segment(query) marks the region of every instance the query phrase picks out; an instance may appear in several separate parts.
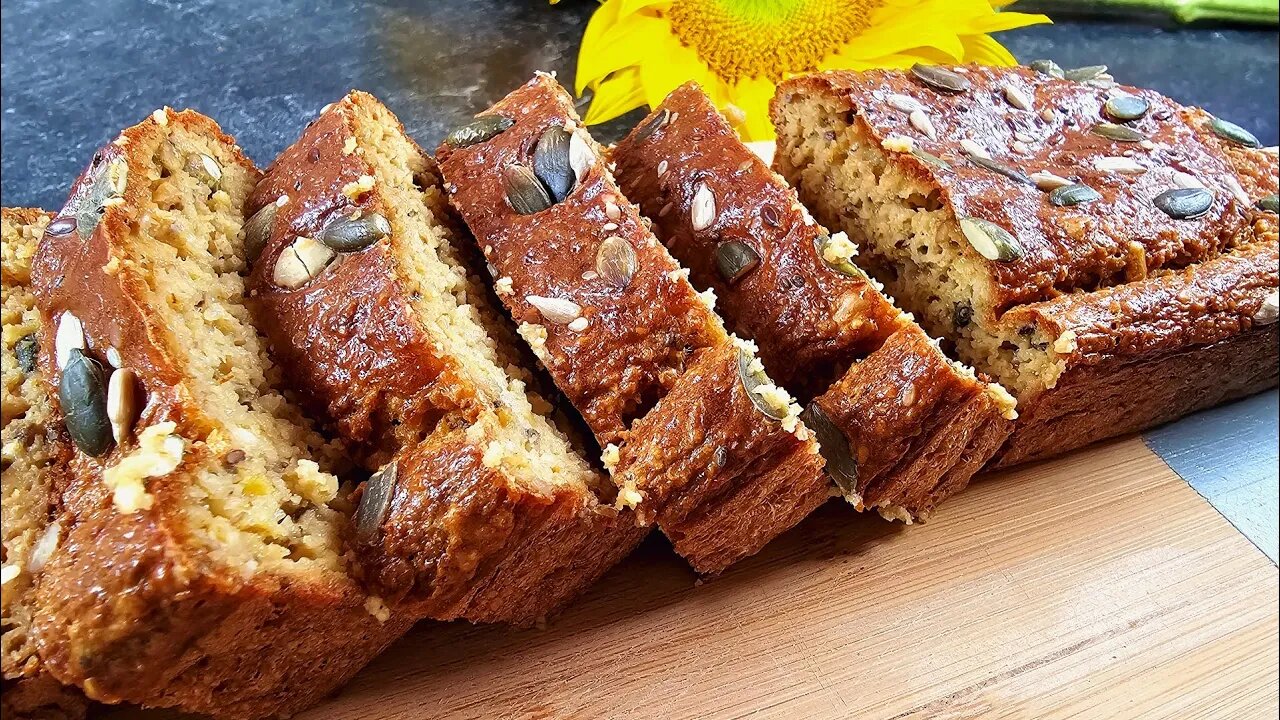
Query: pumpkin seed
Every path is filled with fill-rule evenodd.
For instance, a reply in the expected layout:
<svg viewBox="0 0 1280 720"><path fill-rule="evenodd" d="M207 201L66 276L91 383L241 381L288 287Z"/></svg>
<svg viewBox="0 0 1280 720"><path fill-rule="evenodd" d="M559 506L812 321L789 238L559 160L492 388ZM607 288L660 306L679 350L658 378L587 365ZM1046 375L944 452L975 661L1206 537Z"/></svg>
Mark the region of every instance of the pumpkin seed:
<svg viewBox="0 0 1280 720"><path fill-rule="evenodd" d="M912 66L911 71L914 76L933 89L951 93L959 93L967 91L971 86L971 82L961 75L935 65L925 65L917 63Z"/></svg>
<svg viewBox="0 0 1280 720"><path fill-rule="evenodd" d="M1033 186L1036 184L1028 176L1019 170L1002 164L989 158L984 157L965 151L965 157L973 164L1017 182Z"/></svg>
<svg viewBox="0 0 1280 720"><path fill-rule="evenodd" d="M691 227L695 232L701 231L709 227L714 221L716 217L716 207L714 195L705 183L699 183L692 200L690 213Z"/></svg>
<svg viewBox="0 0 1280 720"><path fill-rule="evenodd" d="M245 255L249 264L254 264L270 239L278 207L275 202L271 202L261 208L253 214L245 224Z"/></svg>
<svg viewBox="0 0 1280 720"><path fill-rule="evenodd" d="M565 325L581 316L581 307L575 302L561 298L544 297L535 295L529 295L524 299L538 311L543 318L554 324Z"/></svg>
<svg viewBox="0 0 1280 720"><path fill-rule="evenodd" d="M1107 100L1103 108L1106 115L1115 120L1123 122L1139 119L1149 111L1149 103L1141 97L1130 95L1118 95Z"/></svg>
<svg viewBox="0 0 1280 720"><path fill-rule="evenodd" d="M715 262L720 275L732 286L754 270L760 264L760 256L751 246L744 242L737 240L732 240L721 244L715 249Z"/></svg>
<svg viewBox="0 0 1280 720"><path fill-rule="evenodd" d="M560 127L556 126L547 129L536 144L533 154L533 170L535 175L549 192L553 202L560 202L566 198L575 185L576 174L570 164L569 149L572 134Z"/></svg>
<svg viewBox="0 0 1280 720"><path fill-rule="evenodd" d="M1280 198L1275 193L1259 199L1256 204L1257 208L1268 212L1275 213L1280 212Z"/></svg>
<svg viewBox="0 0 1280 720"><path fill-rule="evenodd" d="M499 115L481 116L468 124L456 128L448 133L444 139L444 143L455 148L465 148L488 140L505 131L514 125L514 121Z"/></svg>
<svg viewBox="0 0 1280 720"><path fill-rule="evenodd" d="M846 498L857 497L858 466L847 436L830 418L817 402L811 402L801 415L801 419L815 434L821 455L825 459L827 473Z"/></svg>
<svg viewBox="0 0 1280 720"><path fill-rule="evenodd" d="M670 116L669 111L664 108L653 115L642 125L635 131L635 135L633 139L633 143L640 143L646 140L667 123Z"/></svg>
<svg viewBox="0 0 1280 720"><path fill-rule="evenodd" d="M120 195L125 187L127 168L127 162L119 158L107 164L98 166L93 172L86 191L72 201L72 207L67 208L75 218L77 232L82 240L87 240L93 233L105 212L109 200Z"/></svg>
<svg viewBox="0 0 1280 720"><path fill-rule="evenodd" d="M49 223L46 229L46 234L57 237L66 235L76 229L76 219L73 217L58 217Z"/></svg>
<svg viewBox="0 0 1280 720"><path fill-rule="evenodd" d="M1093 65L1064 71L1063 76L1064 79L1078 82L1088 82L1097 79L1107 73L1108 67L1105 65Z"/></svg>
<svg viewBox="0 0 1280 720"><path fill-rule="evenodd" d="M273 283L287 289L296 289L318 276L332 261L337 255L332 249L309 237L304 236L298 238L280 253L273 272Z"/></svg>
<svg viewBox="0 0 1280 720"><path fill-rule="evenodd" d="M504 171L507 199L511 206L520 215L530 215L548 209L553 205L552 200L546 189L533 171L523 165L510 165Z"/></svg>
<svg viewBox="0 0 1280 720"><path fill-rule="evenodd" d="M1212 207L1214 200L1213 194L1207 190L1199 188L1175 188L1163 192L1154 198L1153 203L1166 214L1174 219L1192 219L1203 215Z"/></svg>
<svg viewBox="0 0 1280 720"><path fill-rule="evenodd" d="M867 278L865 272L859 267L846 258L841 257L834 260L827 257L826 249L832 241L831 235L821 234L814 238L815 251L824 264L831 270L845 276L863 279Z"/></svg>
<svg viewBox="0 0 1280 720"><path fill-rule="evenodd" d="M398 464L394 461L371 475L366 483L354 516L356 538L358 542L366 544L376 542L381 536L382 525L388 515L397 484Z"/></svg>
<svg viewBox="0 0 1280 720"><path fill-rule="evenodd" d="M122 368L111 372L108 382L106 410L111 426L112 436L117 444L122 443L132 428L138 414L138 400L136 387L137 377L133 370Z"/></svg>
<svg viewBox="0 0 1280 720"><path fill-rule="evenodd" d="M37 369L38 351L38 342L35 333L31 333L20 338L15 345L15 352L18 364L22 371L28 373L33 372Z"/></svg>
<svg viewBox="0 0 1280 720"><path fill-rule="evenodd" d="M1252 148L1259 148L1261 144L1257 137L1242 127L1233 123L1215 117L1210 121L1211 129L1222 138L1242 146Z"/></svg>
<svg viewBox="0 0 1280 720"><path fill-rule="evenodd" d="M739 348L738 353L738 361L739 377L747 396L755 407L766 416L774 420L781 420L786 417L785 409L780 409L769 403L755 391L759 388L770 383L764 374L753 370L754 358L747 352Z"/></svg>
<svg viewBox="0 0 1280 720"><path fill-rule="evenodd" d="M918 148L913 147L911 154L919 160L935 168L943 170L951 170L952 168L950 164L938 157L928 152Z"/></svg>
<svg viewBox="0 0 1280 720"><path fill-rule="evenodd" d="M65 368L70 358L72 350L83 350L86 346L83 324L73 313L66 311L60 316L55 335L55 359L59 368Z"/></svg>
<svg viewBox="0 0 1280 720"><path fill-rule="evenodd" d="M1148 141L1149 139L1146 135L1130 127L1107 122L1102 122L1094 125L1091 129L1092 133L1118 142L1129 143Z"/></svg>
<svg viewBox="0 0 1280 720"><path fill-rule="evenodd" d="M1052 204L1061 207L1068 207L1093 202L1101 199L1102 195L1089 186L1082 184L1070 184L1053 190L1049 195L1049 199Z"/></svg>
<svg viewBox="0 0 1280 720"><path fill-rule="evenodd" d="M628 286L638 268L638 258L633 246L626 240L617 236L610 236L602 242L596 253L595 266L597 272L604 281L618 288L624 288Z"/></svg>
<svg viewBox="0 0 1280 720"><path fill-rule="evenodd" d="M981 256L989 260L1000 262L1011 262L1020 259L1025 252L1015 237L1003 228L988 221L972 217L964 217L959 220L960 227L967 240Z"/></svg>
<svg viewBox="0 0 1280 720"><path fill-rule="evenodd" d="M107 412L107 392L104 373L100 363L86 356L80 348L73 348L59 383L59 398L68 432L77 447L85 454L94 457L101 456L109 449L112 439L111 425Z"/></svg>
<svg viewBox="0 0 1280 720"><path fill-rule="evenodd" d="M340 216L328 223L321 231L318 238L320 243L337 252L353 252L361 250L390 235L391 229L389 221L382 215L375 212L355 218Z"/></svg>
<svg viewBox="0 0 1280 720"><path fill-rule="evenodd" d="M1029 62L1029 67L1039 73L1053 78L1062 79L1065 74L1063 68L1053 61L1046 59L1040 59Z"/></svg>

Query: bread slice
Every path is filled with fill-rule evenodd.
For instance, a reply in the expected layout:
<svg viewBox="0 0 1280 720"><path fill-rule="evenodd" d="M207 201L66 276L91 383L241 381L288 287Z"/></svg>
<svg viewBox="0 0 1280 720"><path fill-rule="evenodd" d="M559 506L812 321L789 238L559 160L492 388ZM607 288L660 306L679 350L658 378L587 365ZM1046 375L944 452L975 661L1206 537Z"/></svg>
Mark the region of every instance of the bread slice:
<svg viewBox="0 0 1280 720"><path fill-rule="evenodd" d="M451 133L437 153L451 202L472 230L495 276L495 290L559 388L579 411L605 449L604 459L620 489L620 504L635 507L642 523L656 522L696 570L713 573L760 548L770 538L792 526L826 498L828 490L817 448L789 396L766 378L748 343L735 345L717 317L612 180L598 146L581 126L566 92L548 75L540 74L467 125Z"/></svg>
<svg viewBox="0 0 1280 720"><path fill-rule="evenodd" d="M828 460L828 470L854 505L908 521L926 518L937 503L965 487L971 475L997 451L1012 427L1014 401L1005 390L953 362L854 264L853 247L843 235L830 236L799 203L793 190L744 144L697 84L689 83L673 91L612 153L622 189L654 223L655 232L680 262L690 268L695 286L713 289L728 326L759 344L762 359L778 379L809 405L809 417Z"/></svg>
<svg viewBox="0 0 1280 720"><path fill-rule="evenodd" d="M288 715L323 698L407 628L411 620L390 614L349 577L342 546L348 500L336 477L341 448L324 442L299 411L277 391L280 371L268 359L244 298L245 242L243 209L260 173L213 121L194 112L158 111L98 151L46 233L33 263L31 281L41 313L40 368L59 390L60 406L76 448L62 499L66 524L37 582L33 632L49 672L97 700L186 709L222 717L258 718Z"/></svg>
<svg viewBox="0 0 1280 720"><path fill-rule="evenodd" d="M43 669L33 632L33 585L61 532L58 516L58 498L70 446L37 363L40 318L30 286L30 262L51 215L41 210L3 208L0 238L0 276L3 287L3 393L0 399L3 421L0 440L3 498L3 567L0 595L2 638L0 642L0 668L3 672L4 716L83 718L88 707L82 694L58 682Z"/></svg>
<svg viewBox="0 0 1280 720"><path fill-rule="evenodd" d="M384 598L411 614L435 618L529 623L557 610L630 551L644 535L628 511L620 514L612 505L617 490L601 472L593 470L550 415L552 406L532 390L516 336L475 273L477 256L447 205L434 164L405 133L396 117L371 95L355 91L327 108L270 167L249 202L265 245L250 282L257 312L293 387L346 438L371 469L384 465L362 493L353 540L364 576ZM317 253L309 275L288 275L309 246Z"/></svg>
<svg viewBox="0 0 1280 720"><path fill-rule="evenodd" d="M1277 384L1275 214L1254 204L1277 190L1276 158L1240 129L1158 95L1082 71L1064 79L1046 64L1046 72L971 66L902 72L828 73L795 79L782 84L771 108L780 143L775 163L822 222L847 233L862 249L863 261L928 331L952 340L959 358L996 378L1017 396L1022 419L997 461L1004 465L1049 456L1110 436L1142 429L1200 408Z"/></svg>

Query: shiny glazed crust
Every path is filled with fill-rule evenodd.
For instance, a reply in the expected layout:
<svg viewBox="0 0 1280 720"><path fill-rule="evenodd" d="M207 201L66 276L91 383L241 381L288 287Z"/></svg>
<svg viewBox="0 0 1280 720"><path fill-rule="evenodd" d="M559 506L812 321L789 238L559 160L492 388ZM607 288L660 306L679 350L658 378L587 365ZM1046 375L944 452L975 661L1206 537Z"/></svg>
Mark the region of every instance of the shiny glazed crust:
<svg viewBox="0 0 1280 720"><path fill-rule="evenodd" d="M859 469L851 499L860 507L879 507L893 517L924 518L940 500L964 488L970 476L992 456L1012 427L993 389L947 362L937 346L860 271L840 273L822 259L817 243L827 235L799 203L792 189L747 148L697 85L691 82L672 92L612 153L621 187L653 222L657 234L680 262L690 268L695 285L714 288L721 312L733 330L756 341L769 371L804 399L816 398L848 439ZM745 242L759 257L758 265L732 283L717 269L716 249L726 242ZM692 222L694 195L705 186L716 204L711 225L695 231Z"/></svg>
<svg viewBox="0 0 1280 720"><path fill-rule="evenodd" d="M973 313L971 327L959 330L949 314L898 296L931 333L956 340L961 359L999 378L1018 395L1020 421L994 462L1001 466L1049 457L1105 438L1154 426L1198 409L1274 386L1278 382L1274 309L1277 285L1275 215L1254 208L1254 201L1277 190L1276 154L1226 141L1211 129L1212 118L1201 110L1183 107L1151 90L1054 79L1026 68L1000 69L970 66L956 69L971 83L965 93L941 93L906 72L826 72L784 82L771 108L781 139L776 165L825 224L847 230L860 244L875 233L857 207L839 201L834 174L808 154L808 147L825 145L829 157L852 157L851 136L883 153L885 167L928 194L929 211L942 218L935 239L919 238L935 250L960 235L957 219L966 216L987 220L1013 233L1024 254L1008 263L988 260L962 240L948 257L951 279L968 290ZM976 141L1000 164L1028 173L1045 171L1098 190L1098 201L1069 207L1053 206L1042 189L994 173L967 157L963 139ZM936 284L910 260L875 241L863 247L870 268L887 281L946 296L947 288ZM1123 124L1147 136L1151 142L1120 142L1100 134L1095 126L1110 119L1102 106L1108 99L1127 95L1143 99L1150 109L1140 118ZM1171 188L1207 187L1214 199L1204 214L1178 221L1160 210L1152 199ZM804 141L785 131L794 126L793 110L811 100L820 110ZM916 103L937 136L930 139L902 108ZM947 167L929 161L920 151L941 159Z"/></svg>
<svg viewBox="0 0 1280 720"><path fill-rule="evenodd" d="M273 263L298 236L315 236L328 219L357 211L390 215L391 198L378 184L354 198L342 189L375 172L356 144L357 107L385 109L369 94L354 92L325 110L269 168L249 201L249 214L287 197L277 210L272 230L250 280L258 318L295 391L377 465L390 457L397 469L391 504L375 540L352 541L362 579L399 610L420 617L529 624L558 610L635 547L645 534L630 515L600 504L589 488L538 488L484 462L486 435L468 436L467 427L483 430L503 421L500 397L466 377L463 359L434 344L417 319L402 267L386 241L343 255L314 280L292 291L271 282ZM417 181L423 188L439 188L433 164L427 157L427 172ZM401 125L384 131L404 133Z"/></svg>
<svg viewBox="0 0 1280 720"><path fill-rule="evenodd" d="M366 595L344 573L328 571L290 577L262 572L249 574L212 561L193 543L184 513L186 473L209 453L204 444L188 443L178 470L150 481L151 509L127 513L117 510L102 473L122 451L114 450L101 461L78 452L70 463L71 481L62 498L68 531L40 577L37 593L39 650L51 673L64 682L80 686L92 699L185 709L231 719L287 716L318 701L351 676L412 623L398 615L380 623L366 608ZM107 346L115 347L149 392L139 427L170 419L195 433L208 422L199 399L188 392L155 309L146 305L141 272L127 263L109 264L111 258L130 257L132 210L147 202L147 183L135 180L157 176L154 157L136 150L155 144L168 124L207 139L254 177L258 172L214 122L196 113L164 111L123 132L118 140L102 148L72 191L73 200L87 192L93 168L122 159L131 178L120 201L107 205L90 237L82 241L75 230L60 236L45 233L31 277L43 316L40 364L52 384L58 377L50 319L67 310L82 319L89 350L97 355Z"/></svg>
<svg viewBox="0 0 1280 720"><path fill-rule="evenodd" d="M717 318L690 285L679 266L649 232L647 223L615 186L593 141L585 140L595 156L565 200L533 215L519 215L508 202L503 172L512 164L529 164L534 147L547 128L561 126L586 138L566 93L548 76L541 74L484 113L510 118L515 125L486 141L461 148L444 143L437 154L450 199L470 227L493 270L499 295L561 390L577 408L606 450L606 463L613 465L622 503L634 505L643 523L655 519L680 552L702 572L717 572L791 526L818 504L826 489L814 443L801 424L795 434L741 404L715 409L716 391L685 380L701 362L725 364L736 351ZM726 432L689 419L732 409L735 414L723 420L725 428L750 428L755 456L742 461L762 463L730 480L709 471L705 456L673 475L662 456L649 458L653 471L623 473L631 447L666 452L663 433L671 433L674 446L685 447L683 439ZM636 253L636 270L622 288L597 273L596 256L605 239L623 239ZM546 319L530 301L530 296L570 299L580 307L586 327ZM797 451L817 459L800 465L782 497L769 497L779 477L764 458L780 458ZM750 504L766 501L793 505L780 512L760 512Z"/></svg>

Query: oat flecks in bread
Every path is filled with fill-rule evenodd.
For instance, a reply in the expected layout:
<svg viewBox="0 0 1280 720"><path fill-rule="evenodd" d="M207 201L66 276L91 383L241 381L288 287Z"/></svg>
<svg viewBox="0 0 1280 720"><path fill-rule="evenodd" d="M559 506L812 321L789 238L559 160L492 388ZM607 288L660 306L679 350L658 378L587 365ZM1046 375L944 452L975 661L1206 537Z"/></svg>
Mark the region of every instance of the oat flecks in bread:
<svg viewBox="0 0 1280 720"><path fill-rule="evenodd" d="M278 390L279 374L250 320L242 274L246 267L243 209L259 173L214 122L194 112L160 111L99 150L42 241L30 275L42 316L40 367L53 385L67 389L56 356L58 329L66 321L83 336L62 332L62 342L82 345L65 367L91 362L104 376L116 365L135 372L139 402L131 433L94 458L78 440L62 499L68 524L37 585L35 629L39 650L51 673L94 698L244 718L287 715L315 702L348 678L410 624L406 618L375 619L365 608L366 596L348 575L340 539L345 527L344 498L333 475L340 449L326 443ZM138 442L150 432L163 436L155 446ZM63 415L87 411L63 405Z"/></svg>
<svg viewBox="0 0 1280 720"><path fill-rule="evenodd" d="M64 718L83 717L87 709L83 694L58 682L42 668L33 631L33 583L60 537L58 497L70 445L37 364L40 318L30 286L30 263L51 215L39 209L2 209L0 271L3 281L3 391L0 402L3 418L0 446L3 498L3 570L0 585L2 640L0 647L0 668L3 672L4 716Z"/></svg>
<svg viewBox="0 0 1280 720"><path fill-rule="evenodd" d="M826 493L819 454L805 426L785 413L773 421L760 409L782 392L766 380L749 380L762 391L754 396L728 394L693 377L742 377L734 345L718 319L614 183L596 143L580 124L567 95L550 76L540 75L482 114L473 127L451 134L437 153L450 199L470 228L493 271L498 294L543 365L592 429L619 484L619 504L634 508L642 522L655 522L674 541L676 549L699 571L715 572L751 552L819 504ZM785 489L770 495L782 468L768 465L793 451L803 458ZM569 132L563 155L553 154L558 142L541 142L545 135ZM705 421L692 419L691 407L706 405ZM748 455L726 458L737 447Z"/></svg>
<svg viewBox="0 0 1280 720"><path fill-rule="evenodd" d="M293 387L344 435L369 469L384 467L365 487L353 539L360 573L395 609L433 618L530 623L560 608L630 550L644 534L629 515L613 508L614 486L586 462L548 413L552 406L528 387L532 377L509 322L497 309L476 272L478 256L446 203L432 159L407 137L395 116L371 95L355 91L329 107L270 168L249 201L249 213L274 212L268 239L250 280L257 312ZM313 237L328 242L355 222L376 218L378 230L340 248L308 281L287 288L276 282L276 267L300 238Z"/></svg>
<svg viewBox="0 0 1280 720"><path fill-rule="evenodd" d="M713 289L729 327L760 343L761 357L777 378L807 401L814 399L826 412L816 420L831 474L853 504L907 520L924 519L938 502L966 486L968 478L993 455L1009 432L1013 401L1000 386L977 379L969 369L955 365L857 266L857 249L842 233L828 234L799 203L793 190L745 146L700 88L691 83L678 88L612 152L621 186L654 223L655 231L678 260L690 268L695 285ZM708 219L698 217L708 207L715 208Z"/></svg>
<svg viewBox="0 0 1280 720"><path fill-rule="evenodd" d="M1209 116L1145 90L1057 80L1025 68L999 69L972 66L965 69L973 87L962 94L941 95L897 72L825 73L784 82L771 108L780 143L775 163L825 225L846 231L859 244L864 262L930 333L953 340L959 358L996 378L1018 397L1022 419L997 461L1004 465L1048 456L1116 434L1139 430L1196 409L1276 384L1276 327L1253 319L1276 285L1274 216L1253 206L1255 199L1276 192L1276 157L1225 140L1213 132ZM1116 95L1140 96L1150 109L1119 132L1104 124L1104 103ZM1204 213L1179 220L1158 197L1172 190L1197 188L1208 194ZM908 118L891 100L906 95L926 109L939 134L935 141L912 130ZM1042 173L1070 179L1095 191L1054 196ZM1012 84L1033 103L1030 111L1010 106L1000 90ZM895 136L910 139L909 147L887 147Z"/></svg>

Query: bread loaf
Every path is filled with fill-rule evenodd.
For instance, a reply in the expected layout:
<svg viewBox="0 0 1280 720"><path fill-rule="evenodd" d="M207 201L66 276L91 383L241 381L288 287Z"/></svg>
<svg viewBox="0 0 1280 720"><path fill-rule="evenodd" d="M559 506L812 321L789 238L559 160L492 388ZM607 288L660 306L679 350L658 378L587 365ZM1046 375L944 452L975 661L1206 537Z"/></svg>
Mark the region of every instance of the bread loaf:
<svg viewBox="0 0 1280 720"><path fill-rule="evenodd" d="M781 86L770 110L780 139L775 165L824 224L846 232L861 247L863 262L930 333L952 340L959 358L998 380L1017 396L1022 419L996 461L1003 465L1046 457L1101 439L1145 428L1277 384L1276 292L1278 281L1275 206L1278 161L1245 130L1146 90L1121 86L1089 69L1065 74L1043 63L1040 68L926 67L911 71L832 72L790 80Z"/></svg>
<svg viewBox="0 0 1280 720"><path fill-rule="evenodd" d="M795 524L828 496L816 444L798 416L799 406L765 376L750 344L733 341L709 306L614 183L599 148L580 124L568 96L550 76L539 75L465 126L451 133L437 152L450 200L471 229L493 272L495 289L552 378L585 419L604 449L604 459L620 489L619 504L634 507L641 522L655 522L699 572L716 572L759 549L770 538Z"/></svg>

